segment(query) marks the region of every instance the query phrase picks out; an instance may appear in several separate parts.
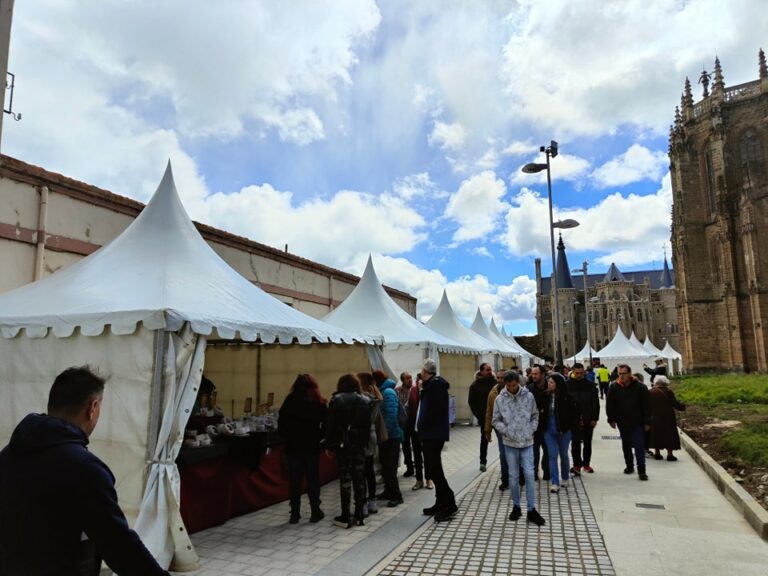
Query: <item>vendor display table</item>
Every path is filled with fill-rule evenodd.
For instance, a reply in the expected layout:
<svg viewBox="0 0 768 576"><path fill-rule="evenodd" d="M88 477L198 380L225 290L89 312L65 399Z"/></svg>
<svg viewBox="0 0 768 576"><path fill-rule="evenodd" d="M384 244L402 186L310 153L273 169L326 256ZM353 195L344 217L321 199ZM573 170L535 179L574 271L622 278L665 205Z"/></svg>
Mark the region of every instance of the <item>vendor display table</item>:
<svg viewBox="0 0 768 576"><path fill-rule="evenodd" d="M275 436L268 433L254 433L246 437L218 437L215 446L204 448L183 448L178 461L181 479L181 514L187 529L190 534L223 523L230 518L257 510L288 499L289 482L284 451L281 444L274 445ZM324 484L336 478L337 472L335 457L320 453L320 483ZM209 450L207 457L201 457L204 450Z"/></svg>

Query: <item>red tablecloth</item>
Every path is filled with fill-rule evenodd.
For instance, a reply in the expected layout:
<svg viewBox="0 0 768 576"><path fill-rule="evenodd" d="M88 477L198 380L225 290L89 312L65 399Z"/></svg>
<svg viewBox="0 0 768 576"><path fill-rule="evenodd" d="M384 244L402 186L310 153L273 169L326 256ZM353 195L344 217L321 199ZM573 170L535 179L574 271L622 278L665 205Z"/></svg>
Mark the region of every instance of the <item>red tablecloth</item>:
<svg viewBox="0 0 768 576"><path fill-rule="evenodd" d="M251 512L288 499L289 480L282 446L277 446L261 457L258 468L254 470L233 460L230 454L182 467L180 471L181 481L181 514L188 532L192 533L226 522L229 518ZM335 457L320 453L320 483L324 484L338 477Z"/></svg>

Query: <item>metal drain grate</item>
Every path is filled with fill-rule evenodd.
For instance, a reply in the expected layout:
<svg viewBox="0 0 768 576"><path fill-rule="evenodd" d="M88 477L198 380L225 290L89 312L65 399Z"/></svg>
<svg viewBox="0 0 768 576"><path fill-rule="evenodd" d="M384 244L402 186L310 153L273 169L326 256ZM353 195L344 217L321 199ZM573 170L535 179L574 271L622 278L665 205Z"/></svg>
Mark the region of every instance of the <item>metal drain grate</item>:
<svg viewBox="0 0 768 576"><path fill-rule="evenodd" d="M601 438L603 440L620 440L621 438L621 436L617 435L602 435Z"/></svg>
<svg viewBox="0 0 768 576"><path fill-rule="evenodd" d="M658 504L640 503L635 503L636 507L640 508L649 509L656 509L665 510L665 506L663 505Z"/></svg>

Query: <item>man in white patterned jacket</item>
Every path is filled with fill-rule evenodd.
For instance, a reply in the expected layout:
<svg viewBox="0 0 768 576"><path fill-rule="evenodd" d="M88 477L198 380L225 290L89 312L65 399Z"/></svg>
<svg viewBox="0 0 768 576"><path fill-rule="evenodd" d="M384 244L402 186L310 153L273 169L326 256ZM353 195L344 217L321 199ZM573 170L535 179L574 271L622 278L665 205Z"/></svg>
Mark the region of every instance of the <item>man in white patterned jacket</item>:
<svg viewBox="0 0 768 576"><path fill-rule="evenodd" d="M503 380L505 386L495 400L492 421L493 427L502 437L509 469L509 484L513 507L509 519L516 522L522 515L520 501L519 470L522 465L525 480L527 507L527 520L538 526L544 525L545 521L536 509L536 486L534 477L533 454L533 436L538 426L538 409L533 394L525 387L520 385L520 376L514 369L505 373Z"/></svg>

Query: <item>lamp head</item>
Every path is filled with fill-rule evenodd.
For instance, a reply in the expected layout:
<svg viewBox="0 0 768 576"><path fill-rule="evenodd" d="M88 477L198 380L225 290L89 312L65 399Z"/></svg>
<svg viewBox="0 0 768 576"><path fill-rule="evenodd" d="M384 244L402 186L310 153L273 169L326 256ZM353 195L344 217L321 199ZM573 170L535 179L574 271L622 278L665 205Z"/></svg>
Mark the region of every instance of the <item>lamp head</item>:
<svg viewBox="0 0 768 576"><path fill-rule="evenodd" d="M530 174L537 173L547 169L547 165L543 163L528 163L522 167L522 172Z"/></svg>
<svg viewBox="0 0 768 576"><path fill-rule="evenodd" d="M552 225L553 228L566 229L574 228L579 226L580 224L579 222L573 219L567 219L555 222Z"/></svg>

